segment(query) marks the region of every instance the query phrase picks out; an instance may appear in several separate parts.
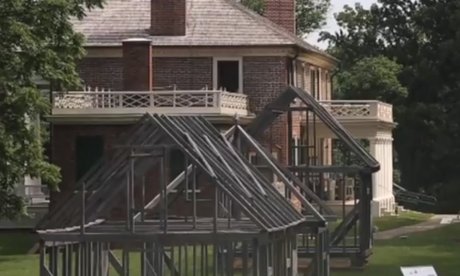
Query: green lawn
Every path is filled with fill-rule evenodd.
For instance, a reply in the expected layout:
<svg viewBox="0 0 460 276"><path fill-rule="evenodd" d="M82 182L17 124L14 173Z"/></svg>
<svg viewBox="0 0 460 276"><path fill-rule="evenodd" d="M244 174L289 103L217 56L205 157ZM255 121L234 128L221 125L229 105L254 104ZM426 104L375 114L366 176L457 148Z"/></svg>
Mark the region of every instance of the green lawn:
<svg viewBox="0 0 460 276"><path fill-rule="evenodd" d="M23 232L25 233L0 233L0 276L31 276L38 275L38 256L34 255L27 255L27 253L34 243L33 235Z"/></svg>
<svg viewBox="0 0 460 276"><path fill-rule="evenodd" d="M434 265L437 271L440 276L459 276L460 264L459 260L460 252L460 224L454 224L438 229L421 233L412 234L406 239L395 239L383 241L377 241L374 250L374 255L371 257L369 265L362 271L334 271L331 276L365 276L369 275L376 276L385 276L400 275L399 266L424 265ZM29 235L23 234L4 234L0 233L0 276L38 276L38 256L34 255L26 255L26 253L33 243ZM134 255L133 258L137 259L139 257Z"/></svg>
<svg viewBox="0 0 460 276"><path fill-rule="evenodd" d="M433 215L431 214L423 213L411 211L405 211L396 216L385 216L378 218L374 219L374 224L378 227L378 231L383 231L411 225L417 224L427 220Z"/></svg>
<svg viewBox="0 0 460 276"><path fill-rule="evenodd" d="M374 252L367 267L362 271L334 271L331 276L358 276L362 275L383 276L401 275L399 270L399 266L433 265L440 276L459 276L460 264L459 258L460 254L460 224L454 224L442 228L416 234L412 234L406 239L395 239L383 241L377 241L375 245Z"/></svg>

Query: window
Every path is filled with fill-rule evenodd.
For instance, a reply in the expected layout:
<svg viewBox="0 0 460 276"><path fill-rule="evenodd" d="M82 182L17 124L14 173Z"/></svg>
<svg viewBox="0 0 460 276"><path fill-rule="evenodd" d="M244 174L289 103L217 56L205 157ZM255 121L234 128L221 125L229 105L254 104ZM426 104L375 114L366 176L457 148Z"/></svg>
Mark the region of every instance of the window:
<svg viewBox="0 0 460 276"><path fill-rule="evenodd" d="M169 168L170 168L169 175L170 173L168 182L170 182L173 180L180 174L185 170L185 156L183 152L181 150L177 149L173 149L170 153L170 158L169 163L170 161Z"/></svg>
<svg viewBox="0 0 460 276"><path fill-rule="evenodd" d="M231 92L242 93L242 60L239 58L214 58L214 71L213 80L215 89L222 89L226 91Z"/></svg>
<svg viewBox="0 0 460 276"><path fill-rule="evenodd" d="M75 141L76 159L76 179L77 181L86 174L86 172L92 168L103 155L104 147L104 142L102 136L78 136Z"/></svg>
<svg viewBox="0 0 460 276"><path fill-rule="evenodd" d="M273 183L278 182L278 178L276 174L275 175L269 167L258 167L259 170L270 183ZM251 164L255 166L260 166L267 165L265 159L261 158L260 160L258 154L254 152L249 152L248 159ZM278 160L278 153L276 152L272 152L272 157L273 155L274 159Z"/></svg>
<svg viewBox="0 0 460 276"><path fill-rule="evenodd" d="M169 170L169 174L168 183L170 183L178 176L186 170L186 157L182 150L178 149L173 149L170 151ZM189 180L185 182L184 187L185 193L185 198L188 202L192 200L193 185L192 187L193 176L191 173L189 176ZM197 175L197 178L195 184L196 191L195 189L196 194L200 193L200 182ZM176 193L179 191L176 189L171 191L171 193Z"/></svg>
<svg viewBox="0 0 460 276"><path fill-rule="evenodd" d="M292 149L292 160L293 164L292 165L296 166L300 164L301 155L300 148L300 138L298 137L293 137L291 142L293 146Z"/></svg>
<svg viewBox="0 0 460 276"><path fill-rule="evenodd" d="M315 68L311 68L310 70L311 92L312 96L316 99L319 99L320 90L319 92L320 84L319 86L320 80L320 70Z"/></svg>
<svg viewBox="0 0 460 276"><path fill-rule="evenodd" d="M257 158L257 154L254 152L249 152L249 154L248 158L250 163L254 165L257 165L258 163Z"/></svg>

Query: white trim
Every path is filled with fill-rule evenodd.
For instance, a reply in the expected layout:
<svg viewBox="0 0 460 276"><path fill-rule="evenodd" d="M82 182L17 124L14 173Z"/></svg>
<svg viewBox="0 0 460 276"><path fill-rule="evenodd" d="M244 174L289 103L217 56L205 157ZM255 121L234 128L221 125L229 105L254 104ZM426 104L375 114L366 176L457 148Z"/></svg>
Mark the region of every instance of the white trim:
<svg viewBox="0 0 460 276"><path fill-rule="evenodd" d="M239 63L239 77L238 75L239 79L238 89L237 93L243 93L244 89L243 88L243 58L241 57L213 57L213 89L216 90L220 90L217 86L217 67L218 61L238 61Z"/></svg>
<svg viewBox="0 0 460 276"><path fill-rule="evenodd" d="M255 165L257 165L255 161L257 161L256 159L257 155L256 152L249 152L248 156L248 160L250 164Z"/></svg>
<svg viewBox="0 0 460 276"><path fill-rule="evenodd" d="M275 183L279 182L278 175L274 173L273 174L273 183ZM272 151L272 155L274 159L278 161L278 152L276 151Z"/></svg>
<svg viewBox="0 0 460 276"><path fill-rule="evenodd" d="M292 66L293 81L293 85L297 87L302 87L302 84L299 85L297 78L297 61L298 63L297 59L293 59L291 66Z"/></svg>
<svg viewBox="0 0 460 276"><path fill-rule="evenodd" d="M318 84L317 82L318 87L318 91L317 100L326 100L322 97L323 89L322 75L323 71L322 68L318 68Z"/></svg>
<svg viewBox="0 0 460 276"><path fill-rule="evenodd" d="M300 164L299 156L300 156L299 146L300 144L300 138L296 136L293 136L295 150L294 148L294 165L297 166Z"/></svg>

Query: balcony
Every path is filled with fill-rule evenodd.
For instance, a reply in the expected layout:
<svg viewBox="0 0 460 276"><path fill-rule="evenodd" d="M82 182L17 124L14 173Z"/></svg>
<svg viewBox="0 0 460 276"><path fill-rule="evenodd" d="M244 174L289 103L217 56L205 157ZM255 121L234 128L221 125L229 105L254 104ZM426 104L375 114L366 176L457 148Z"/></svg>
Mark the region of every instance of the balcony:
<svg viewBox="0 0 460 276"><path fill-rule="evenodd" d="M320 101L324 108L330 112L355 138L366 138L380 136L391 137L392 131L396 125L393 120L393 114L392 105L378 101L372 100L334 100L330 101ZM333 133L317 118L309 115L308 119L310 123L315 119L316 132L319 137L333 137ZM302 121L305 122L306 117L302 115Z"/></svg>
<svg viewBox="0 0 460 276"><path fill-rule="evenodd" d="M366 101L364 100L360 101L348 100L350 101L342 100L335 100L331 101L321 101L321 103L335 118L341 122L366 121L377 121L384 122L393 123L393 118L392 105L378 101L371 101L373 100Z"/></svg>
<svg viewBox="0 0 460 276"><path fill-rule="evenodd" d="M100 117L137 117L147 112L174 115L200 115L214 117L218 116L223 117L232 117L236 115L243 117L250 115L247 95L213 90L184 91L176 90L170 91L84 91L53 94L53 101L52 118L62 118L89 117L95 118Z"/></svg>

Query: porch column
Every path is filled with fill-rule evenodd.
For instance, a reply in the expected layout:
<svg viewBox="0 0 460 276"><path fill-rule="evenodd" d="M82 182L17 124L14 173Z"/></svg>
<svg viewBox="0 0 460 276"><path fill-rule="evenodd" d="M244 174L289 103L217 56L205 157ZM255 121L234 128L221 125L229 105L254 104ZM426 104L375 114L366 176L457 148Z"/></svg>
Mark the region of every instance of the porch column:
<svg viewBox="0 0 460 276"><path fill-rule="evenodd" d="M380 170L372 175L373 186L373 216L381 216L383 211L392 211L394 201L393 190L393 161L392 136L385 136L383 137L375 137L369 139L370 145L370 152L380 164Z"/></svg>

